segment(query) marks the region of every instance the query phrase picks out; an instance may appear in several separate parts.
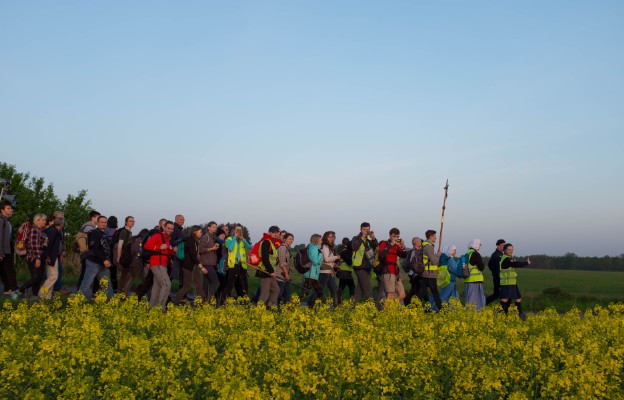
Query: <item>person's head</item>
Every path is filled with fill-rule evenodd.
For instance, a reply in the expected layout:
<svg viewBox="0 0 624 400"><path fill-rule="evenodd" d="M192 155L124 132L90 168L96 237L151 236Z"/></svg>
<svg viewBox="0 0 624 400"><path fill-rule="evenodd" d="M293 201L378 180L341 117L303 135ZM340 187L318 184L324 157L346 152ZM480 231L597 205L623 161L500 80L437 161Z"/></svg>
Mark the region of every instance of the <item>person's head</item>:
<svg viewBox="0 0 624 400"><path fill-rule="evenodd" d="M319 234L313 234L312 236L311 234L310 243L312 245L320 245L322 242L322 236Z"/></svg>
<svg viewBox="0 0 624 400"><path fill-rule="evenodd" d="M37 214L33 217L33 224L39 228L40 229L44 228L46 224L47 217L45 214L41 213Z"/></svg>
<svg viewBox="0 0 624 400"><path fill-rule="evenodd" d="M91 223L96 224L98 219L101 214L97 211L93 210L89 212L89 218Z"/></svg>
<svg viewBox="0 0 624 400"><path fill-rule="evenodd" d="M243 236L243 229L242 225L238 224L234 227L234 236L238 238L242 238ZM224 228L224 230L226 233L227 236L227 232Z"/></svg>
<svg viewBox="0 0 624 400"><path fill-rule="evenodd" d="M217 228L215 235L215 236L221 240L225 240L226 236L226 235L225 231L221 228Z"/></svg>
<svg viewBox="0 0 624 400"><path fill-rule="evenodd" d="M226 238L229 234L229 226L226 224L222 224L217 228L221 228L224 232L226 236Z"/></svg>
<svg viewBox="0 0 624 400"><path fill-rule="evenodd" d="M435 243L437 240L437 232L434 230L427 230L425 234L426 240L431 243Z"/></svg>
<svg viewBox="0 0 624 400"><path fill-rule="evenodd" d="M138 236L140 237L144 237L148 235L149 234L149 230L146 228L145 228L140 231Z"/></svg>
<svg viewBox="0 0 624 400"><path fill-rule="evenodd" d="M107 227L113 229L117 229L118 227L118 221L116 216L111 216L110 218L109 216L107 223Z"/></svg>
<svg viewBox="0 0 624 400"><path fill-rule="evenodd" d="M200 226L195 225L191 227L190 232L190 236L196 238L194 239L199 240L203 234Z"/></svg>
<svg viewBox="0 0 624 400"><path fill-rule="evenodd" d="M280 236L279 236L282 241L284 240L284 235L285 237L286 233L289 233L285 230L281 230L280 232Z"/></svg>
<svg viewBox="0 0 624 400"><path fill-rule="evenodd" d="M510 257L513 255L513 245L510 243L506 243L505 245L504 243L503 250L504 254Z"/></svg>
<svg viewBox="0 0 624 400"><path fill-rule="evenodd" d="M421 249L422 247L422 239L418 237L414 237L412 240L412 244L413 248L417 249Z"/></svg>
<svg viewBox="0 0 624 400"><path fill-rule="evenodd" d="M348 237L344 237L341 242L342 246L343 247L345 248L349 247L350 241Z"/></svg>
<svg viewBox="0 0 624 400"><path fill-rule="evenodd" d="M497 251L502 252L504 251L504 247L506 243L507 242L503 239L498 239L496 243L496 247Z"/></svg>
<svg viewBox="0 0 624 400"><path fill-rule="evenodd" d="M454 257L456 254L456 246L454 245L446 245L442 247L442 253L443 253L450 257Z"/></svg>
<svg viewBox="0 0 624 400"><path fill-rule="evenodd" d="M127 216L124 221L125 227L132 229L134 225L135 224L135 220L133 216Z"/></svg>
<svg viewBox="0 0 624 400"><path fill-rule="evenodd" d="M54 216L50 215L52 216L48 216L46 220L46 225L48 226L52 226L54 224L54 220L55 220Z"/></svg>
<svg viewBox="0 0 624 400"><path fill-rule="evenodd" d="M274 239L278 239L280 236L280 231L279 227L275 226L271 226L268 231L269 235Z"/></svg>
<svg viewBox="0 0 624 400"><path fill-rule="evenodd" d="M13 208L11 204L7 202L3 202L0 206L0 213L6 217L9 218L13 215Z"/></svg>
<svg viewBox="0 0 624 400"><path fill-rule="evenodd" d="M168 237L170 237L173 232L174 226L174 225L173 221L166 221L164 227L164 234Z"/></svg>
<svg viewBox="0 0 624 400"><path fill-rule="evenodd" d="M287 246L287 247L291 247L292 244L294 240L294 238L293 234L287 232L285 233L284 234L282 240L283 244Z"/></svg>
<svg viewBox="0 0 624 400"><path fill-rule="evenodd" d="M165 228L165 224L167 223L167 219L163 218L159 220L159 222L158 226L160 231L163 232L164 232Z"/></svg>
<svg viewBox="0 0 624 400"><path fill-rule="evenodd" d="M53 213L54 218L60 218L64 219L65 215L64 211L60 211L58 210Z"/></svg>
<svg viewBox="0 0 624 400"><path fill-rule="evenodd" d="M210 221L207 225L207 232L211 234L212 235L214 235L217 230L217 223L213 221Z"/></svg>
<svg viewBox="0 0 624 400"><path fill-rule="evenodd" d="M179 214L175 216L175 223L180 226L183 226L185 222L185 219L183 215Z"/></svg>
<svg viewBox="0 0 624 400"><path fill-rule="evenodd" d="M366 236L369 234L370 230L370 223L366 222L363 222L360 227L360 231L362 236Z"/></svg>
<svg viewBox="0 0 624 400"><path fill-rule="evenodd" d="M327 245L332 250L335 244L335 232L331 231L328 231L323 234L322 239L322 243L323 245Z"/></svg>
<svg viewBox="0 0 624 400"><path fill-rule="evenodd" d="M103 231L106 229L108 220L106 216L104 216L100 215L97 220L97 228Z"/></svg>
<svg viewBox="0 0 624 400"><path fill-rule="evenodd" d="M474 239L469 243L468 247L469 249L471 248L479 252L481 245L480 239Z"/></svg>
<svg viewBox="0 0 624 400"><path fill-rule="evenodd" d="M54 217L54 221L53 223L55 227L59 229L59 230L63 228L65 221L63 217Z"/></svg>
<svg viewBox="0 0 624 400"><path fill-rule="evenodd" d="M391 228L389 232L389 239L392 241L398 241L398 240L400 237L400 232L398 228Z"/></svg>

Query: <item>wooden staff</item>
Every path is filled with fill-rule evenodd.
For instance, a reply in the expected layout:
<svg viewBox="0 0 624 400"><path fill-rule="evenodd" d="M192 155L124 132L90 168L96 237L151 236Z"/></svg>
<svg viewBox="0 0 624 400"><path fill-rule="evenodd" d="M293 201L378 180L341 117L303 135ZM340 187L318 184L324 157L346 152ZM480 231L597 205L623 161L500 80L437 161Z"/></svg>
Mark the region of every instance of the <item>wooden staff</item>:
<svg viewBox="0 0 624 400"><path fill-rule="evenodd" d="M248 267L253 269L264 273L268 275L270 274L270 273L263 269L258 267L256 267L250 264L247 264ZM291 285L304 289L304 287L300 285L293 283L295 282L290 281ZM290 282L279 278L275 277L275 279L279 282Z"/></svg>
<svg viewBox="0 0 624 400"><path fill-rule="evenodd" d="M443 230L445 215L446 202L448 195L448 190L449 186L447 178L446 183L444 190L445 190L443 203L442 210L441 225L438 244L438 253L440 252L442 241Z"/></svg>

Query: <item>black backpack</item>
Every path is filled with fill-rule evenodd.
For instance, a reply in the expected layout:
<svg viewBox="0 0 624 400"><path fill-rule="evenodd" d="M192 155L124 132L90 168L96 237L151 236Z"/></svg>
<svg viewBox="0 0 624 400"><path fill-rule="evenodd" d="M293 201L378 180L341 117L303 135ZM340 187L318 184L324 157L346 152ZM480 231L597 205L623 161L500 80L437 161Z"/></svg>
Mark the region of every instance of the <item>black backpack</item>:
<svg viewBox="0 0 624 400"><path fill-rule="evenodd" d="M295 256L294 263L296 269L299 273L303 274L309 271L312 265L312 262L309 256L308 246L297 251Z"/></svg>
<svg viewBox="0 0 624 400"><path fill-rule="evenodd" d="M420 274L424 272L425 266L423 260L423 252L422 248L420 249L412 249L408 251L407 257L403 260L402 265L403 270L407 273L410 271L412 271L417 274Z"/></svg>

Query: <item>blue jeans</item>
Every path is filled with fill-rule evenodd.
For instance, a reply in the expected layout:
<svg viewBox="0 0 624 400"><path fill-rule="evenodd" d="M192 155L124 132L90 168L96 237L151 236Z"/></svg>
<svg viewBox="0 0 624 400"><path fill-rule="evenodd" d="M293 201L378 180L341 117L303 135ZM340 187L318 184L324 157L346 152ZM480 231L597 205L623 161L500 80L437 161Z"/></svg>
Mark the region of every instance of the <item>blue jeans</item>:
<svg viewBox="0 0 624 400"><path fill-rule="evenodd" d="M107 299L110 300L113 296L113 289L112 284L110 281L110 272L108 268L101 264L98 264L87 259L86 262L86 266L84 278L79 289L79 291L83 293L88 300L92 297L92 287L94 282L96 278L100 279L104 277L108 279L107 290Z"/></svg>

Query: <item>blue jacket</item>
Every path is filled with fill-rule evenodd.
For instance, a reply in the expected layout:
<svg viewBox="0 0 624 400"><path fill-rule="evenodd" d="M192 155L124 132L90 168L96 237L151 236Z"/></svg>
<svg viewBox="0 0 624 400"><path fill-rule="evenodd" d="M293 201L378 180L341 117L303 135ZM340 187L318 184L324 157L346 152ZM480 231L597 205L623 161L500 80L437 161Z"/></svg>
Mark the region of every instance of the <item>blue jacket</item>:
<svg viewBox="0 0 624 400"><path fill-rule="evenodd" d="M446 264L450 273L451 282L455 282L456 277L462 277L462 266L458 264L454 258L450 257L443 253L440 258L440 265Z"/></svg>
<svg viewBox="0 0 624 400"><path fill-rule="evenodd" d="M318 280L319 278L320 271L323 258L321 251L320 246L316 245L308 245L308 254L312 263L311 269L304 274L304 278L309 278L314 280Z"/></svg>

